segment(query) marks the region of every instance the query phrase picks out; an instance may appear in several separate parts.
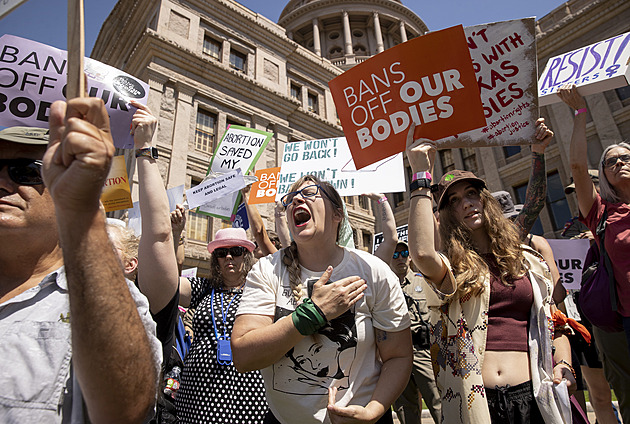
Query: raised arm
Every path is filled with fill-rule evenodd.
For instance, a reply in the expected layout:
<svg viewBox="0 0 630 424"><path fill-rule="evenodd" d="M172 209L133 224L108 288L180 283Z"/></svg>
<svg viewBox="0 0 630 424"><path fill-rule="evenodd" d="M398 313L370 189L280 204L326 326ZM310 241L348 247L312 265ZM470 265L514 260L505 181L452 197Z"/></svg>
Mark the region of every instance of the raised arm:
<svg viewBox="0 0 630 424"><path fill-rule="evenodd" d="M282 247L289 247L291 243L291 237L286 218L286 211L284 207L281 202L277 201L276 200L274 213L275 221L275 230L280 240Z"/></svg>
<svg viewBox="0 0 630 424"><path fill-rule="evenodd" d="M565 85L558 90L558 94L563 101L575 111L570 148L570 163L580 212L583 216L587 216L597 196L595 187L588 173L586 126L586 103L583 97L578 93L576 85Z"/></svg>
<svg viewBox="0 0 630 424"><path fill-rule="evenodd" d="M99 197L106 178L114 151L107 112L100 98L78 98L63 102L55 102L50 108L50 143L44 159L44 178L54 202L68 285L72 334L73 366L84 397L91 423L140 422L145 418L154 401L159 366L155 364L148 336L124 277L120 264L106 232L105 218L99 209Z"/></svg>
<svg viewBox="0 0 630 424"><path fill-rule="evenodd" d="M177 204L175 210L170 213L174 248L176 253L176 257L178 269L178 274L181 275L183 264L185 260L185 251L184 249L185 235L184 231L186 223L186 211L182 204Z"/></svg>
<svg viewBox="0 0 630 424"><path fill-rule="evenodd" d="M395 219L387 197L381 193L369 193L364 195L378 203L377 209L382 223L383 241L378 247L373 254L388 264L391 260L397 244L398 242Z"/></svg>
<svg viewBox="0 0 630 424"><path fill-rule="evenodd" d="M539 118L536 123L536 128L535 139L541 142L531 144L532 157L530 178L527 188L526 197L523 208L515 220L522 239L524 239L530 232L545 203L547 187L547 180L544 153L549 144L553 138L554 133L545 125L544 118Z"/></svg>
<svg viewBox="0 0 630 424"><path fill-rule="evenodd" d="M241 190L243 197L251 231L264 256L277 252L276 248L269 238L261 216L256 206L248 203L251 186L248 185Z"/></svg>
<svg viewBox="0 0 630 424"><path fill-rule="evenodd" d="M411 257L416 266L426 279L434 284L436 288L444 293L450 293L454 289L449 282L443 281L446 274L446 268L435 247L435 222L432 210L432 196L429 188L419 188L410 195L410 205L408 229L408 241ZM408 132L406 153L413 173L427 171L432 173L436 150L435 146L431 140L424 139L412 140L415 128L413 124ZM449 287L442 286L449 283Z"/></svg>
<svg viewBox="0 0 630 424"><path fill-rule="evenodd" d="M140 239L138 251L138 281L140 290L148 298L151 311L156 313L163 309L172 299L178 288L178 280L179 276L175 252L173 248L173 240L168 197L164 185L156 160L148 156L138 156L137 160L139 195L139 204L142 217L142 235ZM143 149L152 147L152 141L157 121L148 107L132 100L132 105L138 108L133 117L132 130L136 149Z"/></svg>

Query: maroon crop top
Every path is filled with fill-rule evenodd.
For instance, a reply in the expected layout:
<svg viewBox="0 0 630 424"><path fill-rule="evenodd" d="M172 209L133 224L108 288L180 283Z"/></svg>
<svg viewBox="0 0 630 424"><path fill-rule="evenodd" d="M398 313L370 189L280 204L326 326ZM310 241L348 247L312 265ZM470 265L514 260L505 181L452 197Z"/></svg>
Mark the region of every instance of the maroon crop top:
<svg viewBox="0 0 630 424"><path fill-rule="evenodd" d="M491 287L489 305L486 350L499 351L528 351L528 328L530 315L533 302L533 290L528 275L510 282L511 286L507 286L500 281L498 268L494 259L484 255L484 258L488 264L491 275L490 283Z"/></svg>

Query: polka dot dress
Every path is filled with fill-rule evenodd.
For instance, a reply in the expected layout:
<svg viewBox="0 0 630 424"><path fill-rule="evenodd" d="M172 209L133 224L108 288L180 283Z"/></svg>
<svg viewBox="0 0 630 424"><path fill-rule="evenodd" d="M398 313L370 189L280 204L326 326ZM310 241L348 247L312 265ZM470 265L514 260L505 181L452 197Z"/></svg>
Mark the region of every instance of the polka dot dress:
<svg viewBox="0 0 630 424"><path fill-rule="evenodd" d="M194 277L191 281L192 296L191 307L197 307L193 320L194 340L186 359L181 379L181 385L175 398L178 416L182 423L210 423L225 424L262 423L268 409L266 401L262 376L258 370L244 374L238 373L233 365L220 365L217 360L217 343L213 327L210 307L211 303L211 290L206 291L208 280ZM234 293L235 298L226 314L227 334L231 334L235 317L242 293ZM219 335L223 334L224 325L221 318L221 301L215 289L214 304L214 314ZM231 298L229 293L223 293L223 307L227 308Z"/></svg>

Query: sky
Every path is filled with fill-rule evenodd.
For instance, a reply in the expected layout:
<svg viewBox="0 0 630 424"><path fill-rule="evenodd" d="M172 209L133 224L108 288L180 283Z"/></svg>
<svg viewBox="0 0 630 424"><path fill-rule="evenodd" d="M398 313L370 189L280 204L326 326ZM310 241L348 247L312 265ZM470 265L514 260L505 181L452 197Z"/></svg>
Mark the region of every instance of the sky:
<svg viewBox="0 0 630 424"><path fill-rule="evenodd" d="M421 17L430 30L437 30L460 24L465 26L534 16L540 18L565 2L557 0L529 0L525 1L505 0L402 0L403 4ZM43 43L65 50L67 46L66 36L67 6L66 0L29 0L0 20L0 34L11 34ZM86 0L85 5L85 44L86 56L89 56L102 24L115 5L116 0ZM258 13L276 22L288 0L242 0L241 4Z"/></svg>

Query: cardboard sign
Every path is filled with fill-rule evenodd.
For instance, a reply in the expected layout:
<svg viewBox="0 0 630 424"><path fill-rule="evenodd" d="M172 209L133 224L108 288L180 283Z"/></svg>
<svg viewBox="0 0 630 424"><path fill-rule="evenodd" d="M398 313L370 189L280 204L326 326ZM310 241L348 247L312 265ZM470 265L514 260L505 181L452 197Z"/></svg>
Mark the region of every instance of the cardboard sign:
<svg viewBox="0 0 630 424"><path fill-rule="evenodd" d="M241 203L233 217L232 222L232 228L242 228L245 230L249 229L249 222L247 213L245 203Z"/></svg>
<svg viewBox="0 0 630 424"><path fill-rule="evenodd" d="M391 156L358 170L356 168L345 137L326 139L287 143L284 148L280 175L278 176L276 200L280 200L282 196L288 193L291 185L303 175L312 174L331 183L337 190L341 196L357 195L372 192L388 193L405 191L404 169L402 154Z"/></svg>
<svg viewBox="0 0 630 424"><path fill-rule="evenodd" d="M408 225L406 224L396 228L398 240L407 243L408 241ZM379 246L384 240L383 233L381 232L375 234L373 240L373 247L372 252L375 252Z"/></svg>
<svg viewBox="0 0 630 424"><path fill-rule="evenodd" d="M230 125L226 131L215 151L210 164L210 170L214 172L225 173L240 168L243 174L247 174L253 168L273 134L267 132L240 126Z"/></svg>
<svg viewBox="0 0 630 424"><path fill-rule="evenodd" d="M106 212L132 208L132 203L131 194L125 159L124 155L112 157L111 166L101 196L101 201Z"/></svg>
<svg viewBox="0 0 630 424"><path fill-rule="evenodd" d="M553 251L555 261L561 276L561 282L567 290L574 289L579 289L582 275L584 259L590 246L589 240L583 239L570 240L552 239L547 239Z"/></svg>
<svg viewBox="0 0 630 424"><path fill-rule="evenodd" d="M22 4L26 2L26 0L1 0L0 3L0 19L12 12L13 10Z"/></svg>
<svg viewBox="0 0 630 424"><path fill-rule="evenodd" d="M628 85L630 80L630 32L628 32L549 59L539 81L539 101L541 106L561 102L557 92L562 85L571 83L577 85L579 93L584 96Z"/></svg>
<svg viewBox="0 0 630 424"><path fill-rule="evenodd" d="M237 191L244 187L245 183L240 169L223 174L216 178L209 179L190 189L186 190L186 195L189 207L191 209L207 204L217 199L224 197Z"/></svg>
<svg viewBox="0 0 630 424"><path fill-rule="evenodd" d="M438 146L442 148L496 146L529 144L535 141L535 124L538 114L537 68L535 30L535 17L525 19L500 22L474 26L464 28L469 49L477 79L487 125L481 128L438 141Z"/></svg>
<svg viewBox="0 0 630 424"><path fill-rule="evenodd" d="M481 127L486 125L476 80L462 25L418 37L389 49L350 69L331 81L329 85L357 170L405 150L409 125L413 121L418 126L414 135L435 140Z"/></svg>
<svg viewBox="0 0 630 424"><path fill-rule="evenodd" d="M277 181L281 167L272 168L257 170L255 176L259 179L251 186L248 202L248 204L255 204L274 203L277 192Z"/></svg>
<svg viewBox="0 0 630 424"><path fill-rule="evenodd" d="M33 41L10 35L3 35L0 40L0 126L19 126L48 127L49 108L54 101L65 99L67 64L67 52ZM105 103L110 119L112 134L115 146L121 148L134 148L133 137L130 133L132 118L137 109L129 105L129 100L134 99L143 104L147 102L149 86L136 78L117 69L89 58L85 58L84 71L88 78L87 91L89 96L102 98Z"/></svg>

